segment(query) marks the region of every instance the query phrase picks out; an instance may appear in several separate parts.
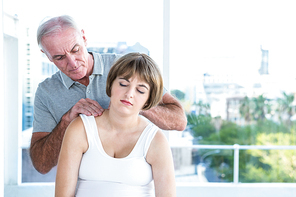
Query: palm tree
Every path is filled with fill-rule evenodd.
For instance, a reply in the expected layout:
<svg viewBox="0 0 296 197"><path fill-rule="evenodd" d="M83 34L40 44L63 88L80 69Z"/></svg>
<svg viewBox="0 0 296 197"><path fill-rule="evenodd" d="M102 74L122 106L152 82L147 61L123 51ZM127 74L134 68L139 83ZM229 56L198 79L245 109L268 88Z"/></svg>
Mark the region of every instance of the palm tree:
<svg viewBox="0 0 296 197"><path fill-rule="evenodd" d="M199 109L195 111L199 111L198 112L199 115L203 114L201 115L206 115L206 116L210 114L210 105L207 103L203 103L201 100L197 103L192 104L197 107L195 108L197 108Z"/></svg>
<svg viewBox="0 0 296 197"><path fill-rule="evenodd" d="M256 120L263 120L265 119L265 115L270 112L270 106L268 102L267 98L264 97L263 94L261 95L256 98L254 98L252 99L254 103L254 108L253 115Z"/></svg>
<svg viewBox="0 0 296 197"><path fill-rule="evenodd" d="M252 111L251 108L252 102L249 98L249 97L245 96L243 99L243 100L240 101L240 105L239 109L240 115L244 118L247 123L251 123L250 122L252 119L252 113L251 115Z"/></svg>
<svg viewBox="0 0 296 197"><path fill-rule="evenodd" d="M288 123L289 125L291 121L291 117L295 114L295 106L292 104L294 100L294 95L293 93L289 94L287 94L284 92L282 92L283 98L277 98L278 106L277 112L278 110L280 121L283 114L287 114L288 116Z"/></svg>

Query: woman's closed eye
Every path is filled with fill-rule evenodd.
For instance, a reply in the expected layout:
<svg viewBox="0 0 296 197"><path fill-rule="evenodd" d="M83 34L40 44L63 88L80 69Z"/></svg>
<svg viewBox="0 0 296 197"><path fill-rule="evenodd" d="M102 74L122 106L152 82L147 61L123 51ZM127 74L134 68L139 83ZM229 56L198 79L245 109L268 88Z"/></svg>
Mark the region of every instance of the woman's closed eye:
<svg viewBox="0 0 296 197"><path fill-rule="evenodd" d="M140 94L144 94L145 92L138 89L137 90Z"/></svg>
<svg viewBox="0 0 296 197"><path fill-rule="evenodd" d="M127 87L129 85L119 82L119 85L123 87ZM139 89L136 90L141 94L145 94L145 91L143 91Z"/></svg>
<svg viewBox="0 0 296 197"><path fill-rule="evenodd" d="M127 85L120 82L120 84L119 82L120 86L126 87Z"/></svg>

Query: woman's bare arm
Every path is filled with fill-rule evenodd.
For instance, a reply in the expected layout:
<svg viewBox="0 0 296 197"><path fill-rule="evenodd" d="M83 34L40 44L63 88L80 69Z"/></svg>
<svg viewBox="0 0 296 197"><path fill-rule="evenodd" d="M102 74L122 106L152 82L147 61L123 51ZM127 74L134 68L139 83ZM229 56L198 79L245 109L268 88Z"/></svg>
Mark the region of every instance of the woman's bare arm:
<svg viewBox="0 0 296 197"><path fill-rule="evenodd" d="M83 123L80 117L78 117L70 124L66 131L63 141L60 153L58 162L56 179L55 186L55 197L74 197L78 176L79 168L81 160L83 154L88 148L87 136L86 135Z"/></svg>
<svg viewBox="0 0 296 197"><path fill-rule="evenodd" d="M155 193L156 197L176 197L176 191L174 171L173 160L171 150L167 140L164 134L160 131L158 131L155 136L151 144L147 154L147 162L152 165L153 176L155 187Z"/></svg>

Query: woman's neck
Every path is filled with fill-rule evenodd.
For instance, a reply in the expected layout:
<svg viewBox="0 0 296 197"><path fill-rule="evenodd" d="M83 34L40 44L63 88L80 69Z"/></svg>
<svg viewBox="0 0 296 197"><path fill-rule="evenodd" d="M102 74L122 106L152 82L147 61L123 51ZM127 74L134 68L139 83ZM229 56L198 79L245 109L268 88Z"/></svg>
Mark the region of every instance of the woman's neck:
<svg viewBox="0 0 296 197"><path fill-rule="evenodd" d="M116 112L111 108L110 110L107 110L103 113L105 114L110 127L113 131L120 132L132 132L138 127L140 122L140 118L138 114L136 114L124 116L121 115Z"/></svg>

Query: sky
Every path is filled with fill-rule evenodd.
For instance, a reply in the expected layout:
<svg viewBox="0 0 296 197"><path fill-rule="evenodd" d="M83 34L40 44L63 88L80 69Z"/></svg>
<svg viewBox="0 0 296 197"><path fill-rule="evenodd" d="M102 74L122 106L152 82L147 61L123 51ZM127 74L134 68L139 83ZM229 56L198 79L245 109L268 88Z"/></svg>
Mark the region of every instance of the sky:
<svg viewBox="0 0 296 197"><path fill-rule="evenodd" d="M295 77L296 65L295 59L296 49L296 30L294 26L296 22L296 4L291 0L227 0L223 1L219 0L171 0L170 37L170 89L184 89L188 86L201 81L203 73L222 74L231 74L245 76L256 76L261 63L261 47L269 52L269 71L271 75L278 76L280 81L283 76ZM163 2L159 0L95 0L70 0L53 0L49 1L33 0L3 0L4 11L10 14L17 14L23 23L36 29L41 20L47 16L54 16L64 14L68 14L74 17L85 31L89 42L110 42L125 41L130 45L139 42L151 51L151 55L161 67L163 50L163 26L162 21Z"/></svg>
<svg viewBox="0 0 296 197"><path fill-rule="evenodd" d="M180 77L180 81L191 80L194 82L195 78L206 72L214 74L226 74L249 75L257 74L261 64L261 45L265 50L269 50L269 73L275 75L291 75L295 77L296 29L294 26L296 18L296 4L292 1L256 0L242 1L238 0L234 1L196 1L188 7L190 1L172 1L172 5L171 21L173 21L171 29L172 49L171 56L174 60L171 60L172 72L176 73L181 64L183 69L178 74L186 71L185 65L191 65L191 70L186 77ZM181 55L183 59L174 58ZM172 78L176 79L177 75L173 77ZM180 31L176 31L179 27Z"/></svg>

